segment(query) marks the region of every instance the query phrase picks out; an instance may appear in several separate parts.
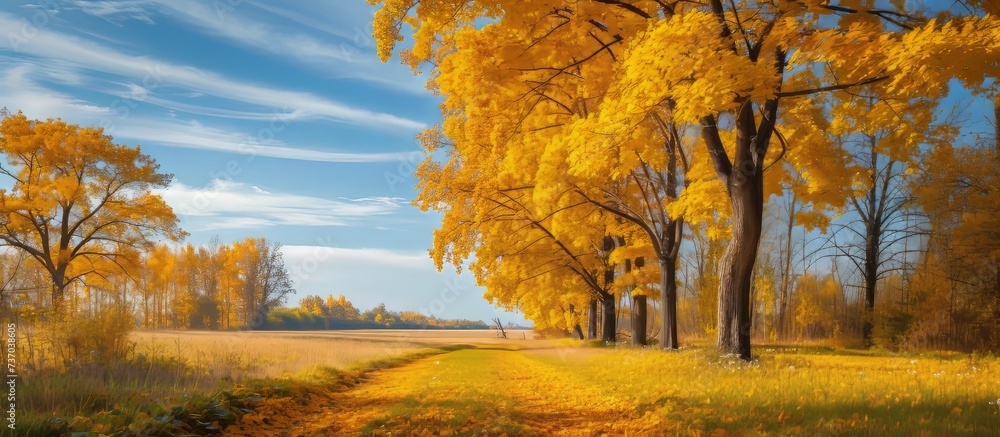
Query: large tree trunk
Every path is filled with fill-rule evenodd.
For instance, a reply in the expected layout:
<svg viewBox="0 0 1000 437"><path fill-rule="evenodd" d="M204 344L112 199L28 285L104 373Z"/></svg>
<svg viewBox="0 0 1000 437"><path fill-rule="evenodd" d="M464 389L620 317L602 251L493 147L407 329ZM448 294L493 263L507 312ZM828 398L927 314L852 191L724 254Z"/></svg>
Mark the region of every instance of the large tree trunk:
<svg viewBox="0 0 1000 437"><path fill-rule="evenodd" d="M64 269L59 269L55 271L50 271L53 282L51 299L52 297L52 310L57 319L61 319L62 316L65 310L65 290L67 286L65 282L65 273Z"/></svg>
<svg viewBox="0 0 1000 437"><path fill-rule="evenodd" d="M53 312L57 317L61 317L65 311L65 292L66 284L54 284L52 292L52 306Z"/></svg>
<svg viewBox="0 0 1000 437"><path fill-rule="evenodd" d="M597 323L598 319L597 310L598 303L596 299L592 299L589 303L588 310L588 325L587 340L593 340L597 338Z"/></svg>
<svg viewBox="0 0 1000 437"><path fill-rule="evenodd" d="M615 297L613 292L603 297L603 320L602 341L606 343L612 343L616 342L616 324Z"/></svg>
<svg viewBox="0 0 1000 437"><path fill-rule="evenodd" d="M721 262L719 298L718 346L722 352L738 354L744 360L751 360L750 333L750 288L761 232L764 200L763 193L764 161L778 115L778 99L770 99L762 107L762 118L758 129L752 102L742 101L736 116L736 146L731 161L721 139L715 118L711 116L702 118L702 137L708 149L717 173L725 184L733 210L731 220L732 237ZM779 77L783 76L785 65L785 53L779 49L775 61L776 72ZM721 2L714 2L712 7L721 6Z"/></svg>
<svg viewBox="0 0 1000 437"><path fill-rule="evenodd" d="M752 279L762 227L763 199L763 163L766 147L759 147L756 143L760 142L759 135L769 139L771 133L769 127L758 132L751 104L747 101L741 108L737 117L736 148L732 165L725 180L728 194L732 206L731 229L731 238L721 263L718 308L718 346L723 353L737 354L743 360L751 360L750 336L751 332L750 303ZM766 112L774 114L777 106L766 108Z"/></svg>
<svg viewBox="0 0 1000 437"><path fill-rule="evenodd" d="M633 303L631 323L632 329L632 345L643 346L647 345L647 297L644 295L635 295L633 298Z"/></svg>
<svg viewBox="0 0 1000 437"><path fill-rule="evenodd" d="M661 283L661 303L663 306L663 316L661 319L661 350L674 349L678 349L679 345L677 330L677 296L675 275L676 275L674 258L667 255L659 258L659 263Z"/></svg>
<svg viewBox="0 0 1000 437"><path fill-rule="evenodd" d="M736 354L745 361L751 359L750 340L750 293L754 266L761 233L763 204L760 200L761 179L759 174L746 176L743 183L730 185L730 198L733 210L732 221L732 236L722 260L718 307L718 345L722 352Z"/></svg>

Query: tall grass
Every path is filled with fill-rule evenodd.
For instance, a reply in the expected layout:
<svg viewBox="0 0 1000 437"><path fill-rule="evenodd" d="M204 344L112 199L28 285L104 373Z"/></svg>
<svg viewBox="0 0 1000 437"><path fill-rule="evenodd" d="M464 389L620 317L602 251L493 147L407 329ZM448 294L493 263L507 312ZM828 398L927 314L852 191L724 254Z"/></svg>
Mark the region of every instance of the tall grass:
<svg viewBox="0 0 1000 437"><path fill-rule="evenodd" d="M319 340L303 334L256 332L133 332L114 359L84 350L92 345L81 345L81 355L94 359L48 360L50 366L33 368L21 375L17 393L17 435L44 435L53 428L109 431L120 428L138 416L147 417L168 413L175 406L210 397L221 390L238 390L254 380L304 377L321 369L346 369L361 363L413 352L422 347L409 341L389 338L377 341L328 338ZM39 356L58 356L59 352L39 350L20 352L25 357L29 352ZM0 435L12 435L11 430L4 428Z"/></svg>
<svg viewBox="0 0 1000 437"><path fill-rule="evenodd" d="M153 357L171 358L183 363L203 379L210 381L222 379L238 381L254 378L272 378L318 366L338 368L345 368L355 363L411 352L421 347L409 338L394 339L390 337L376 340L356 340L304 333L255 331L239 332L216 332L200 331L190 332L168 331L134 332L137 353Z"/></svg>
<svg viewBox="0 0 1000 437"><path fill-rule="evenodd" d="M945 352L906 354L878 351L786 346L755 348L756 359L750 364L729 356L721 356L712 348L693 347L669 354L653 350L622 349L587 355L576 361L544 357L548 364L588 381L601 381L636 408L637 427L650 432L673 434L697 431L742 432L788 435L838 435L842 434L887 435L1000 435L1000 360L994 356Z"/></svg>

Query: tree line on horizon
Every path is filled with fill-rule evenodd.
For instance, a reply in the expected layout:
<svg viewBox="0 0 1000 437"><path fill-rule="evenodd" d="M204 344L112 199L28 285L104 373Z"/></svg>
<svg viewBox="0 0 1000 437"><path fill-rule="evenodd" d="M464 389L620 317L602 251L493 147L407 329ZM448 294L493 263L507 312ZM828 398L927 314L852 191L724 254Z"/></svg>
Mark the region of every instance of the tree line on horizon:
<svg viewBox="0 0 1000 437"><path fill-rule="evenodd" d="M325 299L317 295L307 295L300 300L298 307L281 307L271 312L261 329L319 330L381 328L418 329L486 329L490 326L480 320L454 319L444 319L426 315L417 311L397 311L389 310L384 302L366 311L360 311L343 294L335 298L329 294Z"/></svg>
<svg viewBox="0 0 1000 437"><path fill-rule="evenodd" d="M294 292L289 275L284 266L279 244L260 238L249 237L226 246L214 239L208 246L155 244L149 247L148 252L140 253L119 271L109 270L69 285L66 289L65 304L67 313L87 317L96 317L102 314L113 313L132 320L135 327L141 329L233 329L258 327L264 318ZM43 270L22 254L3 254L5 289L11 291L9 304L17 308L22 319L47 317L51 310L51 281Z"/></svg>

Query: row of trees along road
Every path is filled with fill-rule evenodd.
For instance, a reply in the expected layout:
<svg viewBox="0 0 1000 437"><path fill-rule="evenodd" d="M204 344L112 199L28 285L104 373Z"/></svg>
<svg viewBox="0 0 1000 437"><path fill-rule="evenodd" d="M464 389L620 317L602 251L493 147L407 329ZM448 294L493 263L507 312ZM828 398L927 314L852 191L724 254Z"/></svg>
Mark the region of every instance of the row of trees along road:
<svg viewBox="0 0 1000 437"><path fill-rule="evenodd" d="M663 348L676 348L678 254L686 222L729 242L719 262L716 327L719 349L750 360L752 292L767 198L790 189L800 207L790 209L789 223L829 232L831 214L850 206L863 223L859 228L840 223L832 233L857 232L864 238L861 253L847 249L844 237L831 237L831 248L857 263L864 279L866 308L873 308L874 285L891 267L895 240L907 240L898 226L900 211L913 205L896 183L898 174L916 171L915 157L957 139L933 118L942 98L956 85L975 94L994 98L1000 53L1000 24L990 1L967 1L941 13L909 8L901 1L874 2L857 0L747 1L594 0L590 1L369 0L381 6L373 21L379 56L388 61L398 42L413 37L399 57L415 70L430 68L430 87L442 95L443 124L420 135L428 157L419 169L419 207L444 213L431 253L440 268L447 262L460 269L466 261L494 303L519 308L538 325L570 323L593 299L605 302L605 328L613 322L615 295L630 291L637 295L660 294ZM628 250L658 261L658 272L626 275L621 282L603 273L630 257L601 250L606 236L627 236ZM871 337L870 316L865 316L864 336ZM785 273L781 297L792 287ZM614 340L614 331L604 330L604 340Z"/></svg>

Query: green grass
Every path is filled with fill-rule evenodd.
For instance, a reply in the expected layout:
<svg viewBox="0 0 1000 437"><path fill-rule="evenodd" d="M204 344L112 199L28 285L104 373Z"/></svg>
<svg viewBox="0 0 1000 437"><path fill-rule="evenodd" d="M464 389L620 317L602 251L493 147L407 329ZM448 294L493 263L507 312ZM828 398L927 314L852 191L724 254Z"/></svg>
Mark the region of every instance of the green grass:
<svg viewBox="0 0 1000 437"><path fill-rule="evenodd" d="M548 364L566 369L586 381L605 381L615 395L631 399L637 416L658 424L655 428L677 432L722 430L729 432L752 430L756 433L785 435L859 433L906 435L939 435L1000 433L1000 361L996 357L950 353L914 354L888 354L864 351L792 346L779 348L762 347L756 350L758 358L751 364L719 355L710 349L694 348L664 353L653 350L613 350L575 363L547 357Z"/></svg>
<svg viewBox="0 0 1000 437"><path fill-rule="evenodd" d="M698 347L663 353L655 349L567 347L546 350L507 351L491 348L461 350L390 371L344 398L348 402L376 400L375 412L346 411L339 423L355 421L353 430L367 436L429 431L460 435L492 434L529 435L689 435L712 434L783 435L993 435L1000 432L1000 361L996 357L950 353L898 354L817 347L762 347L757 351L759 358L749 364L715 352L712 348Z"/></svg>

